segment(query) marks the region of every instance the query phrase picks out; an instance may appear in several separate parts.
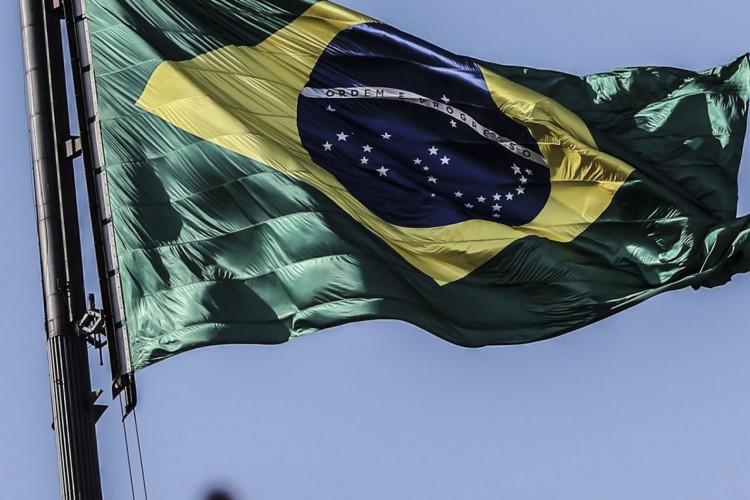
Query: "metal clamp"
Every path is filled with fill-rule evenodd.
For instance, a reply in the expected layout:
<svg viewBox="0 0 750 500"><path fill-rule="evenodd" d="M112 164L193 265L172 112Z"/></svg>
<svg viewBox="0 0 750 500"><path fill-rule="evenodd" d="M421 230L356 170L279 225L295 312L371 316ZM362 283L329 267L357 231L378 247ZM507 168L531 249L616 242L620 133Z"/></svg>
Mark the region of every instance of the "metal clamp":
<svg viewBox="0 0 750 500"><path fill-rule="evenodd" d="M102 348L107 345L106 332L106 323L104 319L104 315L102 310L95 307L95 298L94 294L89 294L89 309L78 323L78 328L79 334L85 337L87 342L99 351L100 365L103 365Z"/></svg>
<svg viewBox="0 0 750 500"><path fill-rule="evenodd" d="M77 158L81 156L83 151L82 148L82 142L80 136L73 136L65 142L65 147L66 157L69 159L73 159Z"/></svg>

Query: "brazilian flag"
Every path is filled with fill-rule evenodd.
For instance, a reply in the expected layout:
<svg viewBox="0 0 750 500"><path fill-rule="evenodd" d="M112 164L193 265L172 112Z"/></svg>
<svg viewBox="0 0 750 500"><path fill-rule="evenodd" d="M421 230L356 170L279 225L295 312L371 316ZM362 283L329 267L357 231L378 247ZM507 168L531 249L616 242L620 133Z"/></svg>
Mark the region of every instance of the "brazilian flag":
<svg viewBox="0 0 750 500"><path fill-rule="evenodd" d="M122 302L133 370L199 346L233 343L273 344L338 324L380 318L405 320L457 345L471 347L532 342L570 332L670 289L719 285L750 268L747 251L750 218L736 218L737 176L746 124L750 71L748 56L702 72L660 67L629 68L585 77L489 63L457 55L334 3L308 0L89 0L87 4L101 132L105 197L112 214Z"/></svg>

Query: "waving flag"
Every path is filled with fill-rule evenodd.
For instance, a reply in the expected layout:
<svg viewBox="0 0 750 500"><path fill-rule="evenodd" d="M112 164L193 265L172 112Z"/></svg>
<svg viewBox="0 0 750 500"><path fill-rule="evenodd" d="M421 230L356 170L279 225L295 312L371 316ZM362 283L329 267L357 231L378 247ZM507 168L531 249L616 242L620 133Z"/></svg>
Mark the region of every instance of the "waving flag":
<svg viewBox="0 0 750 500"><path fill-rule="evenodd" d="M145 0L136 7L121 0L92 0L89 6L107 189L116 237L122 298L134 369L186 350L219 343L276 343L332 325L373 318L403 319L462 346L522 343L552 337L590 323L666 290L687 286L715 286L749 267L743 252L749 220L736 217L736 177L745 129L750 69L747 57L702 73L669 68L634 68L582 78L537 70L494 65L455 54L330 2L231 0L174 2Z"/></svg>

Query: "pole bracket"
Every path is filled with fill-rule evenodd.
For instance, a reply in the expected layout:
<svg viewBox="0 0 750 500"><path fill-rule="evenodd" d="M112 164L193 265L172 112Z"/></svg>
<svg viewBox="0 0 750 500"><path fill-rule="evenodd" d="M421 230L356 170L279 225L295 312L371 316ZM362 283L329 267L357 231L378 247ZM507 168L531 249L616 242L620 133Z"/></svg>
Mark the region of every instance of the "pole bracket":
<svg viewBox="0 0 750 500"><path fill-rule="evenodd" d="M96 404L96 402L103 392L102 389L99 389L90 393L90 401L91 407L93 411L93 415L95 423L99 420L106 410L108 408L107 405L100 404Z"/></svg>
<svg viewBox="0 0 750 500"><path fill-rule="evenodd" d="M82 155L82 150L83 152L81 137L79 136L73 136L65 142L65 153L67 158L71 160L77 158Z"/></svg>
<svg viewBox="0 0 750 500"><path fill-rule="evenodd" d="M89 309L78 323L78 329L79 335L83 336L89 344L99 351L100 365L103 365L102 350L107 344L106 333L106 324L103 311L95 307L95 298L94 294L88 294L89 305Z"/></svg>
<svg viewBox="0 0 750 500"><path fill-rule="evenodd" d="M52 8L55 14L58 16L60 20L64 20L65 18L65 10L63 0L52 0Z"/></svg>

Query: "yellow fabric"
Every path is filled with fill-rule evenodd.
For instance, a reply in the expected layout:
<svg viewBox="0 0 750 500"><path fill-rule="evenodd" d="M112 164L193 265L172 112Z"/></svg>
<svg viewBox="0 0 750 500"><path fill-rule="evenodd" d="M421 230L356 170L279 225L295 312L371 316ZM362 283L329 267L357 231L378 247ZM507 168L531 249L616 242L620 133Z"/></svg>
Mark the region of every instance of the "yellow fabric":
<svg viewBox="0 0 750 500"><path fill-rule="evenodd" d="M327 171L314 163L302 145L297 128L297 100L320 56L338 33L352 26L375 21L329 2L318 2L299 18L257 46L247 47L230 46L181 62L164 62L156 69L137 103L139 107L194 135L269 166L320 190L360 223L382 239L412 265L441 284L450 283L466 276L518 239L533 235L563 242L572 240L601 215L632 170L628 165L599 151L585 124L575 115L554 101L482 68L485 79L496 104L504 113L530 130L551 170L551 193L549 201L540 214L530 223L515 228L483 220L473 220L435 228L405 228L385 222L360 203Z"/></svg>

